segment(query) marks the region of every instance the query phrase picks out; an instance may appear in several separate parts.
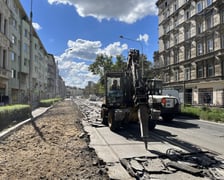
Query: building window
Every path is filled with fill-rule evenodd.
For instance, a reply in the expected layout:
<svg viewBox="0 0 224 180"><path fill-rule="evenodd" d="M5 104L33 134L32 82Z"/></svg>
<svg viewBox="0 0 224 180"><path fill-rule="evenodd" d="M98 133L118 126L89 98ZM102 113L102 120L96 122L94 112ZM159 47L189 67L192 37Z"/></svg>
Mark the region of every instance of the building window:
<svg viewBox="0 0 224 180"><path fill-rule="evenodd" d="M16 38L13 34L11 37L11 42L12 44L16 44Z"/></svg>
<svg viewBox="0 0 224 180"><path fill-rule="evenodd" d="M178 34L174 34L174 45L177 45L179 41L179 39L178 36L179 38Z"/></svg>
<svg viewBox="0 0 224 180"><path fill-rule="evenodd" d="M179 61L179 51L177 50L175 51L174 52L174 63L178 63Z"/></svg>
<svg viewBox="0 0 224 180"><path fill-rule="evenodd" d="M171 41L167 40L165 42L165 49L168 49L170 46L170 42Z"/></svg>
<svg viewBox="0 0 224 180"><path fill-rule="evenodd" d="M190 72L190 67L186 67L184 73L184 80L190 80L191 77L190 76L191 70Z"/></svg>
<svg viewBox="0 0 224 180"><path fill-rule="evenodd" d="M191 47L187 46L186 48L185 46L185 59L188 60L191 58Z"/></svg>
<svg viewBox="0 0 224 180"><path fill-rule="evenodd" d="M212 0L206 0L207 7L208 5L209 7L212 3Z"/></svg>
<svg viewBox="0 0 224 180"><path fill-rule="evenodd" d="M198 42L200 43L197 43L197 54L198 56L203 54L203 46L202 42Z"/></svg>
<svg viewBox="0 0 224 180"><path fill-rule="evenodd" d="M169 55L165 55L164 58L164 65L166 66L170 65L170 59Z"/></svg>
<svg viewBox="0 0 224 180"><path fill-rule="evenodd" d="M4 26L2 27L4 27L3 32L6 36L7 32L7 20L5 18L4 22Z"/></svg>
<svg viewBox="0 0 224 180"><path fill-rule="evenodd" d="M203 9L203 3L204 2L200 1L198 2L197 3L197 13L201 12Z"/></svg>
<svg viewBox="0 0 224 180"><path fill-rule="evenodd" d="M173 7L174 7L174 11L176 11L178 8L178 2L179 1L175 0Z"/></svg>
<svg viewBox="0 0 224 180"><path fill-rule="evenodd" d="M223 9L220 13L220 15L221 17L220 16L221 22L222 23L224 23L224 11Z"/></svg>
<svg viewBox="0 0 224 180"><path fill-rule="evenodd" d="M7 65L7 51L5 50L3 50L3 67L2 65L3 69L6 69Z"/></svg>
<svg viewBox="0 0 224 180"><path fill-rule="evenodd" d="M185 40L189 39L190 37L190 27L185 27Z"/></svg>
<svg viewBox="0 0 224 180"><path fill-rule="evenodd" d="M12 19L12 26L15 28L13 29L17 29L17 21L14 19Z"/></svg>
<svg viewBox="0 0 224 180"><path fill-rule="evenodd" d="M203 65L198 65L197 68L197 78L203 78L204 74L203 68L204 70Z"/></svg>
<svg viewBox="0 0 224 180"><path fill-rule="evenodd" d="M210 77L214 76L214 67L212 63L208 63L207 66L207 76Z"/></svg>
<svg viewBox="0 0 224 180"><path fill-rule="evenodd" d="M174 17L173 21L174 27L175 29L178 25L178 17L176 17L178 16Z"/></svg>
<svg viewBox="0 0 224 180"><path fill-rule="evenodd" d="M167 17L167 12L164 12L163 14L163 18L166 19Z"/></svg>
<svg viewBox="0 0 224 180"><path fill-rule="evenodd" d="M29 44L24 43L23 50L25 53L28 53L28 48L29 50L28 45Z"/></svg>
<svg viewBox="0 0 224 180"><path fill-rule="evenodd" d="M224 48L224 33L221 37L221 48Z"/></svg>
<svg viewBox="0 0 224 180"><path fill-rule="evenodd" d="M164 80L165 82L169 82L169 75L170 74L166 73L164 75Z"/></svg>
<svg viewBox="0 0 224 180"><path fill-rule="evenodd" d="M213 52L214 49L212 48L214 47L213 44L213 39L211 38L207 40L207 52L210 53L208 52Z"/></svg>
<svg viewBox="0 0 224 180"><path fill-rule="evenodd" d="M24 37L28 38L28 30L26 29L24 29Z"/></svg>
<svg viewBox="0 0 224 180"><path fill-rule="evenodd" d="M203 103L210 104L213 102L213 89L211 88L205 88L201 89L201 87L198 91L199 100L199 104L205 104Z"/></svg>
<svg viewBox="0 0 224 180"><path fill-rule="evenodd" d="M11 52L11 60L14 61L15 61L15 54L12 50Z"/></svg>
<svg viewBox="0 0 224 180"><path fill-rule="evenodd" d="M169 32L170 28L169 24L166 24L164 27L164 32L165 34Z"/></svg>
<svg viewBox="0 0 224 180"><path fill-rule="evenodd" d="M11 76L14 80L16 77L16 70L12 69L11 74Z"/></svg>
<svg viewBox="0 0 224 180"><path fill-rule="evenodd" d="M28 64L28 59L26 58L24 58L24 66L27 66Z"/></svg>
<svg viewBox="0 0 224 180"><path fill-rule="evenodd" d="M213 27L213 16L212 15L208 15L206 18L206 28L209 29Z"/></svg>
<svg viewBox="0 0 224 180"><path fill-rule="evenodd" d="M199 34L203 32L203 23L202 22L198 22L197 25L197 34Z"/></svg>
<svg viewBox="0 0 224 180"><path fill-rule="evenodd" d="M188 20L190 17L190 11L189 10L185 10L185 20Z"/></svg>
<svg viewBox="0 0 224 180"><path fill-rule="evenodd" d="M174 81L179 81L179 70L174 70Z"/></svg>
<svg viewBox="0 0 224 180"><path fill-rule="evenodd" d="M167 17L170 15L170 11L168 7L167 12Z"/></svg>

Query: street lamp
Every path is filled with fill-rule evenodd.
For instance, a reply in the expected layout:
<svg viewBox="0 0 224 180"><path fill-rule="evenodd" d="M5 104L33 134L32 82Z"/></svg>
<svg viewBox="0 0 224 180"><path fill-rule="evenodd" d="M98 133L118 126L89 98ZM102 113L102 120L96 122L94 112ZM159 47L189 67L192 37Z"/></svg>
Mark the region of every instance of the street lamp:
<svg viewBox="0 0 224 180"><path fill-rule="evenodd" d="M119 38L124 39L136 42L140 44L141 48L141 57L140 57L142 61L142 79L144 75L144 68L143 57L142 59L143 55L143 46L141 42L141 41L129 38L125 37L122 35L119 36L121 37Z"/></svg>

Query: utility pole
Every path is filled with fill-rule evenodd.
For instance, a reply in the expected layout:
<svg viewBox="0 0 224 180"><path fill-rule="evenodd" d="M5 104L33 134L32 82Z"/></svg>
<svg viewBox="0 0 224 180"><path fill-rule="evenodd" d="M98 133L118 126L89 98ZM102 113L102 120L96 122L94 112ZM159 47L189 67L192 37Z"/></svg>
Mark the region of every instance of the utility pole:
<svg viewBox="0 0 224 180"><path fill-rule="evenodd" d="M32 15L33 17L32 10L32 0L31 0L30 13L30 19L29 21L30 25L29 23L30 27L30 44L29 48L30 46L29 51L30 51L29 53L30 57L29 64L29 103L32 111L32 105L33 101L32 96L33 96L32 91L32 68L33 64L32 60L33 56L33 51L32 47L33 41L33 35L32 20Z"/></svg>
<svg viewBox="0 0 224 180"><path fill-rule="evenodd" d="M144 64L143 60L144 62L143 55L143 46L141 42L141 41L129 38L125 37L122 35L119 36L121 37L119 38L124 39L136 42L140 44L141 48L141 57L140 57L142 61L142 65L141 63L142 67L142 79L144 76Z"/></svg>

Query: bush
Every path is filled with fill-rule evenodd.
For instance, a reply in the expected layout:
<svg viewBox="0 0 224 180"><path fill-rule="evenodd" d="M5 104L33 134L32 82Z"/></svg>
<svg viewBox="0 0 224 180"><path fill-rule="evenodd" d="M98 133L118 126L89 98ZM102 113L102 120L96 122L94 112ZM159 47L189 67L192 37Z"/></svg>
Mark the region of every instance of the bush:
<svg viewBox="0 0 224 180"><path fill-rule="evenodd" d="M224 122L224 109L220 108L209 107L207 106L200 107L186 106L182 106L181 108L181 112L184 116L185 115L193 117L197 117L201 119L206 120L218 122Z"/></svg>
<svg viewBox="0 0 224 180"><path fill-rule="evenodd" d="M29 118L31 118L31 109L29 105L16 104L18 105L1 106L0 109L0 128L1 130L5 128L13 123L17 123Z"/></svg>
<svg viewBox="0 0 224 180"><path fill-rule="evenodd" d="M62 98L55 98L51 99L47 99L41 100L39 106L42 107L48 107L52 105L57 102L62 100Z"/></svg>

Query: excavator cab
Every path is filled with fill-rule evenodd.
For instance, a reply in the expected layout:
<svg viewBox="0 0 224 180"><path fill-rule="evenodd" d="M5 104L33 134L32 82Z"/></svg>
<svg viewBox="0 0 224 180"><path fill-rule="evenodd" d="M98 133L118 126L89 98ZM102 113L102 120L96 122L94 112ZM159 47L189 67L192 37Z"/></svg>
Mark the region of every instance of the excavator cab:
<svg viewBox="0 0 224 180"><path fill-rule="evenodd" d="M123 85L122 81L122 77L119 77L118 75L116 76L108 76L106 82L107 83L106 88L107 88L106 91L106 100L107 102L105 103L111 106L120 106L122 104L123 100L123 93L122 89Z"/></svg>
<svg viewBox="0 0 224 180"><path fill-rule="evenodd" d="M131 77L126 74L124 73L126 72L107 72L105 76L105 103L107 107L118 108L122 107L133 106L133 102L134 103L132 98L133 94L133 87L131 83Z"/></svg>

